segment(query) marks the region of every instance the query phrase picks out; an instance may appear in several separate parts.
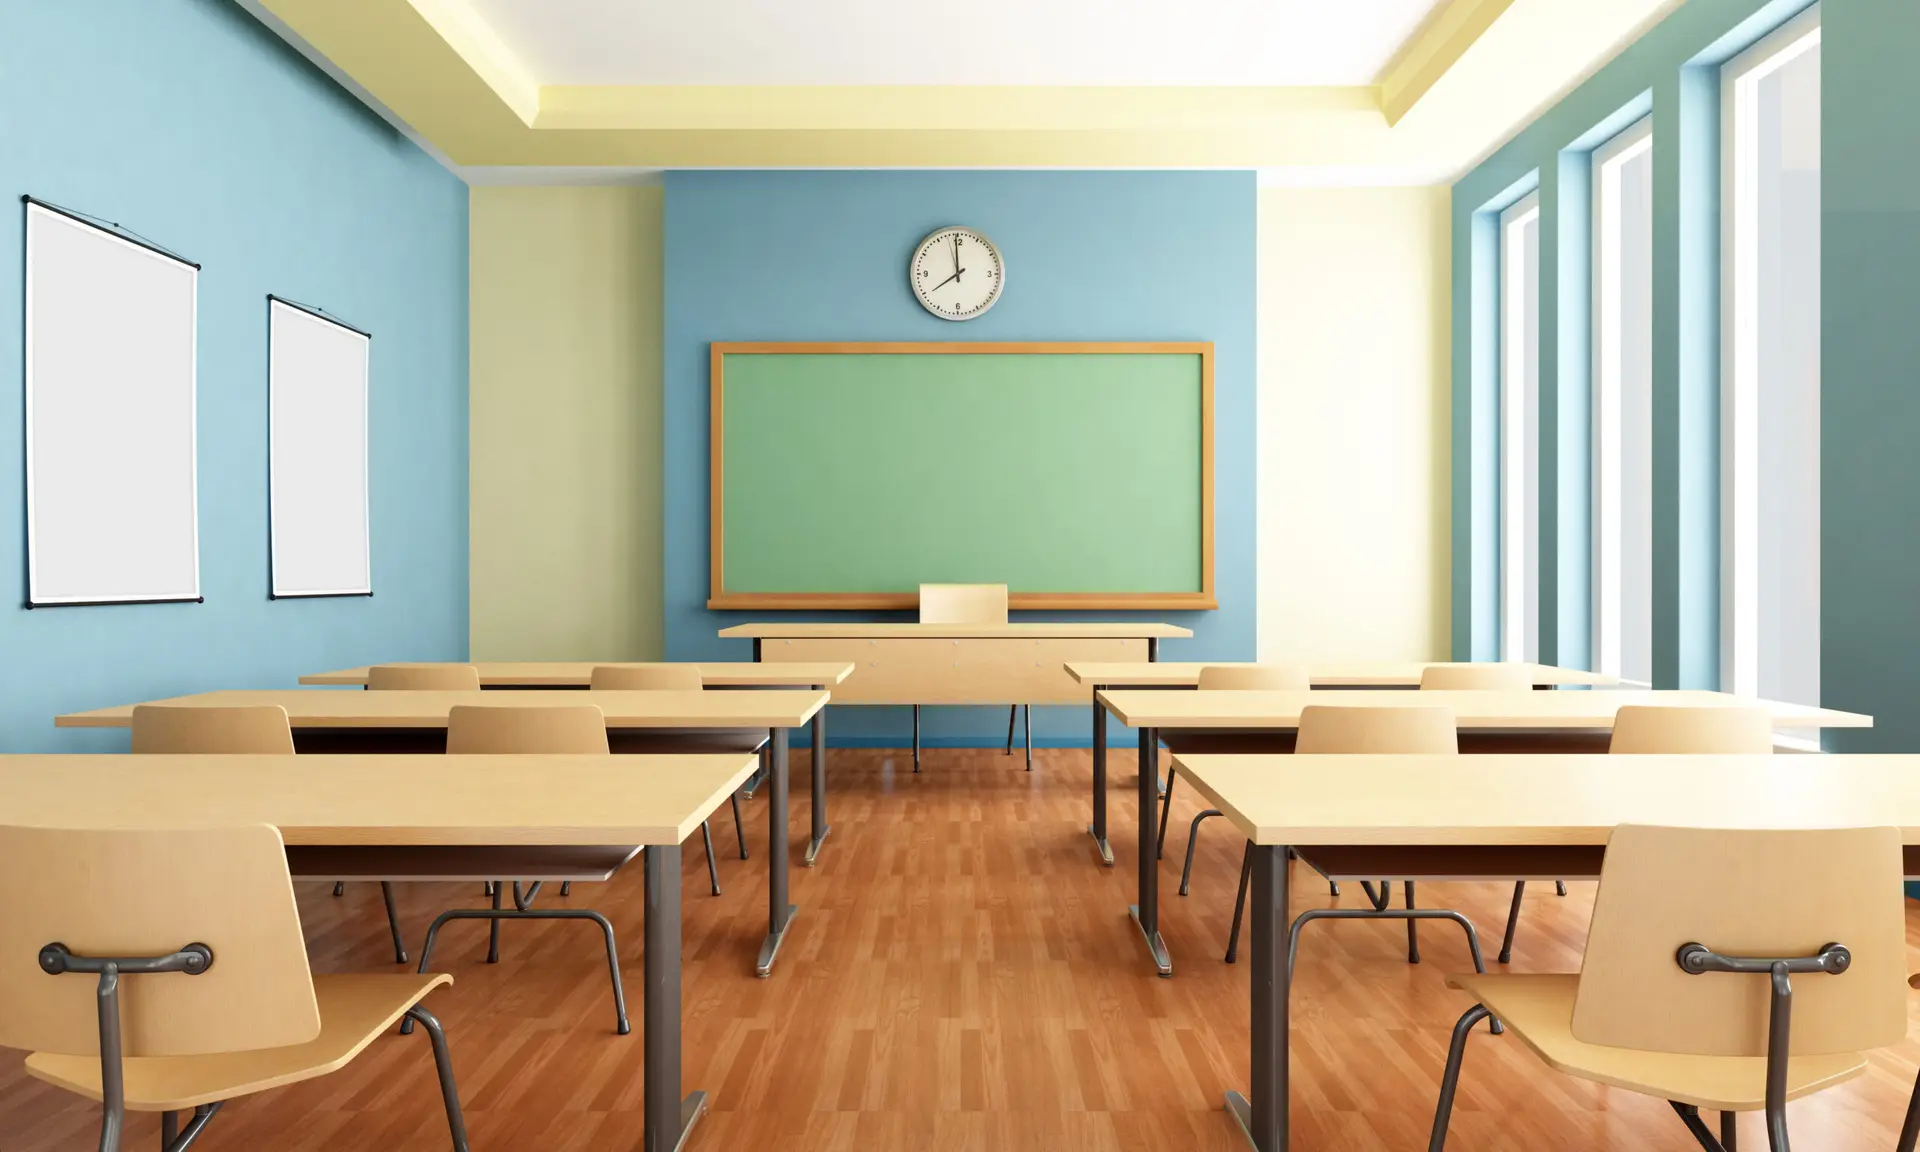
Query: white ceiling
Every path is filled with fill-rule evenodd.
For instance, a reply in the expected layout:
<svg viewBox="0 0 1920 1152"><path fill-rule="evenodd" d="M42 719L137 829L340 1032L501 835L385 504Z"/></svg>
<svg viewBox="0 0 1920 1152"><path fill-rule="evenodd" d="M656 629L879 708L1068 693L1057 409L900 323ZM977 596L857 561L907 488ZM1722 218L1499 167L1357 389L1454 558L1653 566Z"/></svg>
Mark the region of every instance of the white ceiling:
<svg viewBox="0 0 1920 1152"><path fill-rule="evenodd" d="M542 85L1154 85L1305 86L1370 84L1440 0L960 0L942 5L919 0L466 0L533 80Z"/></svg>

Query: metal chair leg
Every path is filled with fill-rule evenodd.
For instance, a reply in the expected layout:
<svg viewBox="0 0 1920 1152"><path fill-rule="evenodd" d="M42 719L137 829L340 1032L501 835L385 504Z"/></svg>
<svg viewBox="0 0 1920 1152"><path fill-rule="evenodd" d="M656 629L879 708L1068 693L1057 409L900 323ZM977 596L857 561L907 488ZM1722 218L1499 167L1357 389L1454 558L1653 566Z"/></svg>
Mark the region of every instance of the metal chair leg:
<svg viewBox="0 0 1920 1152"><path fill-rule="evenodd" d="M1251 875L1253 843L1247 840L1243 854L1243 863L1237 893L1228 946L1224 959L1225 963L1232 964L1236 962L1238 942Z"/></svg>
<svg viewBox="0 0 1920 1152"><path fill-rule="evenodd" d="M1004 755L1011 756L1015 726L1019 709L1018 705L1010 706L1008 727Z"/></svg>
<svg viewBox="0 0 1920 1152"><path fill-rule="evenodd" d="M1384 911L1390 906L1391 898L1391 881L1380 881L1380 887L1376 892L1371 881L1360 881L1363 892L1375 911Z"/></svg>
<svg viewBox="0 0 1920 1152"><path fill-rule="evenodd" d="M469 1152L469 1145L448 1046L442 1026L435 1016L419 1004L415 1004L406 1014L410 1022L417 1020L425 1029L431 1043L439 1082L447 1115L454 1152Z"/></svg>
<svg viewBox="0 0 1920 1152"><path fill-rule="evenodd" d="M748 849L744 834L744 829L741 812L739 795L736 793L732 798L732 808L740 857L743 861L748 859Z"/></svg>
<svg viewBox="0 0 1920 1152"><path fill-rule="evenodd" d="M711 895L717 897L723 894L718 881L717 869L709 822L703 821L701 828L710 882Z"/></svg>
<svg viewBox="0 0 1920 1152"><path fill-rule="evenodd" d="M1560 897L1565 897L1568 893L1564 880L1555 880L1556 895Z"/></svg>
<svg viewBox="0 0 1920 1152"><path fill-rule="evenodd" d="M1026 771L1032 771L1033 763L1033 749L1031 719L1031 705L1022 706L1024 721L1026 764Z"/></svg>
<svg viewBox="0 0 1920 1152"><path fill-rule="evenodd" d="M1920 1140L1920 1076L1917 1076L1914 1089L1910 1099L1905 1119L1896 1147L1896 1152L1915 1152L1916 1142Z"/></svg>
<svg viewBox="0 0 1920 1152"><path fill-rule="evenodd" d="M343 896L344 892L344 881L336 881L332 893L335 898L339 898Z"/></svg>
<svg viewBox="0 0 1920 1152"><path fill-rule="evenodd" d="M1330 896L1337 899L1341 894L1341 890L1338 882L1329 879L1328 883Z"/></svg>
<svg viewBox="0 0 1920 1152"><path fill-rule="evenodd" d="M1484 1006L1476 1004L1462 1016L1453 1029L1447 1062L1442 1081L1427 1152L1443 1152L1451 1113L1457 1088L1467 1038L1475 1024L1490 1014Z"/></svg>
<svg viewBox="0 0 1920 1152"><path fill-rule="evenodd" d="M1720 1142L1725 1152L1737 1152L1737 1128L1736 1123L1737 1113L1723 1110L1720 1114Z"/></svg>
<svg viewBox="0 0 1920 1152"><path fill-rule="evenodd" d="M920 706L916 704L911 706L912 712L912 750L913 772L917 774L920 770Z"/></svg>
<svg viewBox="0 0 1920 1152"><path fill-rule="evenodd" d="M604 915L591 909L538 909L522 908L502 909L497 906L490 909L451 909L440 914L430 925L423 943L422 956L417 972L428 972L433 949L440 931L445 924L454 920L487 919L496 933L500 922L507 919L564 919L593 921L601 930L604 938L617 1019L617 1030L622 1036L631 1032L613 927ZM413 1028L412 1019L402 1021L400 1032L409 1035ZM496 885L496 893L505 886Z"/></svg>
<svg viewBox="0 0 1920 1152"><path fill-rule="evenodd" d="M500 917L495 917L490 920L490 929L489 948L486 962L490 964L498 964L499 958ZM505 881L494 881L492 907L496 911L500 911L502 904L502 897L505 885Z"/></svg>
<svg viewBox="0 0 1920 1152"><path fill-rule="evenodd" d="M1171 797L1173 791L1176 774L1175 768L1170 765L1165 788L1161 796L1161 804L1162 808L1156 847L1156 860L1164 859L1164 849L1168 819L1170 813Z"/></svg>
<svg viewBox="0 0 1920 1152"><path fill-rule="evenodd" d="M392 886L391 882L381 881L381 887L383 900L389 924L396 964L404 964L408 962L408 956L404 948L402 932L398 920Z"/></svg>
<svg viewBox="0 0 1920 1152"><path fill-rule="evenodd" d="M1419 964L1421 960L1418 943L1417 928L1417 920L1410 916L1407 920L1408 964ZM1405 880L1403 884L1406 910L1412 912L1415 908L1415 881ZM1474 950L1477 952L1477 943Z"/></svg>
<svg viewBox="0 0 1920 1152"><path fill-rule="evenodd" d="M1510 963L1512 949L1526 885L1526 881L1516 881L1508 921L1504 933L1502 946L1498 958L1499 963L1506 964Z"/></svg>
<svg viewBox="0 0 1920 1152"><path fill-rule="evenodd" d="M1190 824L1189 840L1178 893L1183 897L1189 895L1189 886L1198 832L1203 821L1208 818L1223 815L1219 810L1207 809L1199 813Z"/></svg>

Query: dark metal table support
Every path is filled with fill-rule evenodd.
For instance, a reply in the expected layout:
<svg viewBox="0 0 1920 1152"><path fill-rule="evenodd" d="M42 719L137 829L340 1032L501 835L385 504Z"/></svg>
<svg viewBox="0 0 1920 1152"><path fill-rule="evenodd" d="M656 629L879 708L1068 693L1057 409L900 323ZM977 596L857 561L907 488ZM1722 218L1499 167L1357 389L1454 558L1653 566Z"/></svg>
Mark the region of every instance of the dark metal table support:
<svg viewBox="0 0 1920 1152"><path fill-rule="evenodd" d="M706 1093L697 1091L681 1097L682 968L681 851L678 845L648 847L644 853L645 888L643 1030L644 1152L675 1152L684 1147L706 1104Z"/></svg>
<svg viewBox="0 0 1920 1152"><path fill-rule="evenodd" d="M1093 711L1092 753L1093 789L1093 821L1089 831L1096 844L1102 864L1111 868L1114 863L1107 832L1107 737L1105 709L1099 699L1099 693L1104 689L1118 686L1091 684ZM1147 637L1147 658L1149 663L1158 661L1158 638Z"/></svg>
<svg viewBox="0 0 1920 1152"><path fill-rule="evenodd" d="M1291 920L1287 875L1288 847L1262 844L1251 849L1251 1079L1248 1095L1229 1090L1225 1106L1257 1152L1286 1152L1289 1146L1289 1038L1290 1022L1287 961L1287 942Z"/></svg>
<svg viewBox="0 0 1920 1152"><path fill-rule="evenodd" d="M1093 777L1092 822L1088 830L1096 845L1102 865L1109 867L1114 866L1114 859L1107 835L1107 733L1105 709L1099 698L1100 685L1094 684L1093 690L1092 771Z"/></svg>
<svg viewBox="0 0 1920 1152"><path fill-rule="evenodd" d="M810 841L803 859L804 866L813 867L830 828L827 822L826 779L826 727L827 707L823 704L811 723L812 746L811 759L811 830ZM827 685L813 685L815 691L827 691Z"/></svg>
<svg viewBox="0 0 1920 1152"><path fill-rule="evenodd" d="M1172 975L1171 959L1158 929L1157 803L1158 799L1157 761L1158 735L1155 729L1141 728L1139 738L1139 762L1138 901L1129 910L1143 937L1158 974L1165 977Z"/></svg>
<svg viewBox="0 0 1920 1152"><path fill-rule="evenodd" d="M797 906L789 903L789 798L788 733L785 728L770 728L769 814L769 930L758 955L755 968L756 975L764 978L770 975L777 955L797 910Z"/></svg>

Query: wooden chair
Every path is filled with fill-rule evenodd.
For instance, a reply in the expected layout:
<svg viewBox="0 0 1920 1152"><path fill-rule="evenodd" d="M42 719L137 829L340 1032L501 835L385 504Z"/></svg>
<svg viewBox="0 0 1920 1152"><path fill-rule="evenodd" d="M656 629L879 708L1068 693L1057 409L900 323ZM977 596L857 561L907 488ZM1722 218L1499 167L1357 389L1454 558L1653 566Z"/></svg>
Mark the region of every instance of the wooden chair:
<svg viewBox="0 0 1920 1152"><path fill-rule="evenodd" d="M1519 664L1493 663L1437 664L1425 667L1422 672L1420 688L1424 690L1530 691L1534 688L1534 675L1530 666Z"/></svg>
<svg viewBox="0 0 1920 1152"><path fill-rule="evenodd" d="M197 1139L226 1101L325 1075L348 1064L399 1018L422 1022L431 1042L454 1150L464 1152L468 1145L446 1037L421 1000L452 978L437 974L312 975L280 836L271 825L183 830L0 828L0 1004L0 1046L29 1050L24 1068L35 1078L102 1103L101 1152L119 1152L127 1111L161 1113L163 1152L180 1152Z"/></svg>
<svg viewBox="0 0 1920 1152"><path fill-rule="evenodd" d="M1651 705L1627 705L1617 709L1608 752L1616 754L1738 754L1771 753L1775 747L1771 713L1765 707L1675 707Z"/></svg>
<svg viewBox="0 0 1920 1152"><path fill-rule="evenodd" d="M471 665L461 664L401 664L397 665L376 665L369 668L366 686L368 690L411 690L478 691L481 687L478 669Z"/></svg>
<svg viewBox="0 0 1920 1152"><path fill-rule="evenodd" d="M918 618L921 623L944 624L1006 624L1008 620L1008 590L1005 584L923 584L919 586ZM913 723L913 770L918 773L920 760L919 707L912 705ZM1012 705L1010 709L1005 755L1011 755L1016 718L1022 714L1023 705ZM1030 706L1025 706L1026 770L1032 771L1032 738Z"/></svg>
<svg viewBox="0 0 1920 1152"><path fill-rule="evenodd" d="M1464 931L1476 971L1485 971L1476 929L1468 918L1454 910L1416 908L1416 879L1455 879L1450 870L1438 871L1425 865L1419 853L1390 847L1354 846L1301 849L1295 856L1329 879L1358 879L1372 907L1360 909L1311 909L1297 916L1289 928L1288 950L1290 972L1304 926L1321 919L1401 919L1407 923L1408 963L1420 963L1417 926L1421 919L1446 919L1459 925ZM1295 752L1299 755L1352 754L1397 755L1456 754L1457 738L1454 714L1447 707L1412 705L1405 707L1354 707L1310 706L1302 709ZM1226 961L1234 962L1251 872L1252 844L1245 851ZM1392 879L1403 881L1405 908L1390 908ZM1371 885L1375 879L1381 884L1377 894Z"/></svg>
<svg viewBox="0 0 1920 1152"><path fill-rule="evenodd" d="M1202 691L1284 691L1311 689L1311 676L1306 666L1285 664L1204 666L1200 672L1196 687ZM1219 810L1208 808L1196 815L1190 823L1189 840L1179 890L1180 895L1187 896L1199 828L1204 820L1222 815ZM1158 837L1157 858L1163 858L1171 799L1178 770L1170 765L1166 784L1161 793L1162 806Z"/></svg>
<svg viewBox="0 0 1920 1152"><path fill-rule="evenodd" d="M139 705L132 711L131 750L134 754L293 754L295 750L288 714L281 705L203 707L179 705ZM408 962L390 882L380 882L396 963ZM288 862L296 880L331 879L302 873L295 861ZM336 881L334 895L341 896L344 886Z"/></svg>
<svg viewBox="0 0 1920 1152"><path fill-rule="evenodd" d="M1727 830L1621 825L1609 839L1580 974L1455 976L1448 981L1476 1001L1454 1028L1429 1144L1430 1152L1443 1150L1467 1034L1477 1021L1493 1015L1554 1069L1579 1078L1667 1099L1701 1147L1713 1152L1733 1147L1735 1113L1763 1110L1773 1152L1788 1149L1786 1102L1859 1075L1866 1067L1865 1051L1898 1043L1907 1031L1901 840L1897 829ZM1703 1107L1721 1112L1718 1140L1698 1114Z"/></svg>
<svg viewBox="0 0 1920 1152"><path fill-rule="evenodd" d="M591 921L600 928L604 941L619 1034L630 1033L614 929L606 917L593 909L533 907L544 883L607 882L642 850L638 846L584 846L340 847L294 847L287 855L299 874L338 880L380 880L384 887L395 882L462 882L487 884L491 907L445 910L431 922L423 943L419 970L425 972L442 926L454 920L487 920L490 927L487 963L499 961L500 923L505 920L566 919ZM494 706L475 704L449 710L447 748L449 754L609 754L604 715L597 706ZM513 907L502 907L509 878L512 882Z"/></svg>
<svg viewBox="0 0 1920 1152"><path fill-rule="evenodd" d="M295 752L288 713L281 705L202 707L182 705L137 705L132 714L131 751L136 754L274 754L289 755Z"/></svg>
<svg viewBox="0 0 1920 1152"><path fill-rule="evenodd" d="M684 664L630 664L596 666L590 672L589 689L593 691L701 691L705 687L698 665ZM737 791L730 797L740 858L745 861L749 857L740 803L740 795ZM708 861L711 893L716 897L722 894L718 881L709 824L703 821L702 833Z"/></svg>

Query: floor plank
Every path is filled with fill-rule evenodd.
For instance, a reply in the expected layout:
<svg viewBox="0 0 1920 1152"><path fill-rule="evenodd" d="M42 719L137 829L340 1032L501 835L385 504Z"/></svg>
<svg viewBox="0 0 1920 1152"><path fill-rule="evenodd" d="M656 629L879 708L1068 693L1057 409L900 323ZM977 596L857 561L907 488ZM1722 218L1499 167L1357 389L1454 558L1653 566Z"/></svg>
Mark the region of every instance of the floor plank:
<svg viewBox="0 0 1920 1152"><path fill-rule="evenodd" d="M1193 798L1177 791L1163 876L1163 930L1177 966L1174 980L1153 977L1131 923L1134 756L1116 751L1111 808L1116 868L1099 868L1085 830L1090 763L1086 751L1037 751L1034 773L995 751L928 750L920 775L899 751L835 750L830 838L818 869L793 868L793 897L802 910L771 980L755 980L750 967L765 927L765 793L748 804L750 861L741 862L726 813L713 826L725 895L709 897L697 838L685 859L685 1082L712 1095L693 1152L759 1147L821 1152L1243 1152L1220 1099L1247 1078L1247 971L1222 962L1241 850L1222 821L1204 825L1190 899L1175 894ZM485 965L485 927L456 923L444 933L435 964L457 980L430 1003L449 1029L474 1149L626 1150L639 1148L641 1036L616 1036L598 935L589 924L506 924L500 965ZM1402 925L1330 922L1308 930L1295 991L1294 1110L1297 1149L1366 1151L1423 1148L1451 1024L1465 1006L1442 978L1469 965L1461 932L1441 922L1422 926L1423 965L1407 966ZM343 1073L230 1105L195 1148L423 1152L447 1146L427 1046L418 1035L381 1039ZM1513 1040L1479 1035L1471 1043L1450 1148L1504 1152L1542 1148L1683 1151L1694 1147L1663 1103L1554 1075ZM1914 1041L1875 1056L1869 1075L1791 1108L1798 1143L1837 1152L1892 1147L1920 1055ZM316 972L379 969L390 959L377 887L300 885L300 904ZM97 1108L24 1077L19 1053L0 1053L0 1127L7 1150L47 1152L93 1146ZM1577 883L1563 899L1548 885L1529 886L1513 971L1576 969L1592 892ZM640 1015L642 879L637 867L605 886L578 885L567 903L604 910L617 926L635 1026ZM1420 892L1423 906L1460 908L1475 921L1492 956L1512 890L1504 885L1433 884ZM482 902L475 885L402 887L401 910L413 947L437 910ZM805 845L805 752L796 753L792 844ZM1330 904L1325 884L1303 871L1294 892L1299 908ZM127 1147L157 1145L157 1122L135 1117ZM1749 1147L1765 1139L1756 1116L1741 1123ZM1920 941L1920 914L1909 914L1909 942Z"/></svg>

